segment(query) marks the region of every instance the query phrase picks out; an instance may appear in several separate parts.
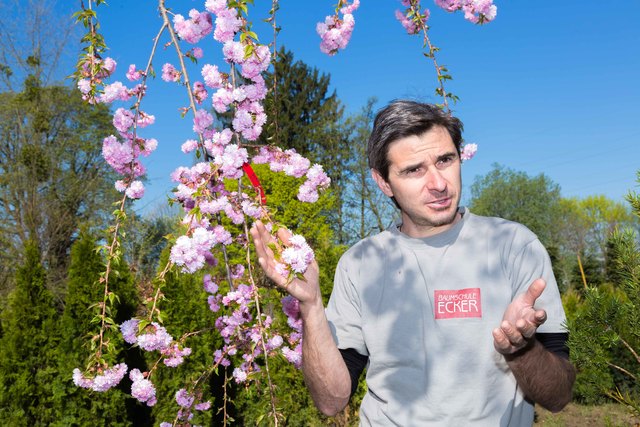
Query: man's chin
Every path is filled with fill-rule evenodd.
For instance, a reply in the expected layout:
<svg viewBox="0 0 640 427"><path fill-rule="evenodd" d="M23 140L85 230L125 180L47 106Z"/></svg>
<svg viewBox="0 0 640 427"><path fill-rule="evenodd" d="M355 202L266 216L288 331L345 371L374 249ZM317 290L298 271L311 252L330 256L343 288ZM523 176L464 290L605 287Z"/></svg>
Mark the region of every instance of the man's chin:
<svg viewBox="0 0 640 427"><path fill-rule="evenodd" d="M441 210L437 210L433 218L432 223L436 227L448 225L454 222L457 216L458 211L457 206L450 205L452 206Z"/></svg>

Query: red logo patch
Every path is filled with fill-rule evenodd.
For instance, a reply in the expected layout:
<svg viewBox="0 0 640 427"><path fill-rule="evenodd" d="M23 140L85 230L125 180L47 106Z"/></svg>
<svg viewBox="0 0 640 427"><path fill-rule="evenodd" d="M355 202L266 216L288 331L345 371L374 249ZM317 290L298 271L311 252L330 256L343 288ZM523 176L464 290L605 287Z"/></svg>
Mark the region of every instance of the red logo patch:
<svg viewBox="0 0 640 427"><path fill-rule="evenodd" d="M482 317L481 297L480 288L468 288L457 290L435 290L434 295L435 305L434 309L435 313L435 319L461 318L478 317Z"/></svg>

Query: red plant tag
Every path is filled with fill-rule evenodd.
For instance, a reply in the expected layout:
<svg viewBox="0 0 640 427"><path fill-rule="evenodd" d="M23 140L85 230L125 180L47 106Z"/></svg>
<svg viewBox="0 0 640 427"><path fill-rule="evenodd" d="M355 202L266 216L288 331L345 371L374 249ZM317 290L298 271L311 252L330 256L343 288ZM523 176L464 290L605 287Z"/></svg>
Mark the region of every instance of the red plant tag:
<svg viewBox="0 0 640 427"><path fill-rule="evenodd" d="M260 196L261 204L264 205L266 204L266 196L263 189L257 176L252 168L249 163L244 163L242 166L243 171L244 171L254 188L259 192Z"/></svg>

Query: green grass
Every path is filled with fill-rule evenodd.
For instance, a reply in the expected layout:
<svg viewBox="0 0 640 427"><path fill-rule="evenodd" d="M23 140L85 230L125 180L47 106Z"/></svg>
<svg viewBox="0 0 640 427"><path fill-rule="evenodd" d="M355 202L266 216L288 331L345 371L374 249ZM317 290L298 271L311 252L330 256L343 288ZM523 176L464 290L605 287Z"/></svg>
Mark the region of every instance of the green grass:
<svg viewBox="0 0 640 427"><path fill-rule="evenodd" d="M634 417L627 408L619 404L608 404L593 406L582 405L571 403L561 412L554 414L539 407L536 407L536 420L533 426L558 427L584 427L588 426L601 427L636 427L640 426L640 418Z"/></svg>

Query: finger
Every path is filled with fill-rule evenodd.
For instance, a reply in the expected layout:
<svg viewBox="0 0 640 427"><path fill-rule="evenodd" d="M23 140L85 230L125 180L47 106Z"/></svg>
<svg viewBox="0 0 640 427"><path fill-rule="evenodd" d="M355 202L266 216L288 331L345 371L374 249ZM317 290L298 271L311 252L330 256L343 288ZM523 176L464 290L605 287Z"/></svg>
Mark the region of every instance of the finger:
<svg viewBox="0 0 640 427"><path fill-rule="evenodd" d="M504 333L501 328L495 328L492 333L494 340L494 347L498 352L503 354L508 353L511 348L511 344L507 337Z"/></svg>
<svg viewBox="0 0 640 427"><path fill-rule="evenodd" d="M534 316L534 320L537 326L539 326L546 322L547 318L547 314L545 310L540 309L535 312Z"/></svg>
<svg viewBox="0 0 640 427"><path fill-rule="evenodd" d="M522 336L525 340L532 338L536 332L538 324L526 321L523 319L519 319L515 325L518 331Z"/></svg>
<svg viewBox="0 0 640 427"><path fill-rule="evenodd" d="M269 257L269 253L270 251L267 245L268 241L270 237L263 224L258 220L251 228L250 232L254 241L254 244L258 257L266 258Z"/></svg>
<svg viewBox="0 0 640 427"><path fill-rule="evenodd" d="M527 290L525 296L525 302L532 306L534 305L536 300L541 296L546 286L546 282L540 278L535 280L534 280Z"/></svg>
<svg viewBox="0 0 640 427"><path fill-rule="evenodd" d="M503 332L509 341L511 345L518 347L522 346L526 342L525 338L518 328L514 325L504 320L501 324L500 328Z"/></svg>
<svg viewBox="0 0 640 427"><path fill-rule="evenodd" d="M277 230L278 237L283 244L288 245L290 244L290 239L292 235L291 231L283 227Z"/></svg>

